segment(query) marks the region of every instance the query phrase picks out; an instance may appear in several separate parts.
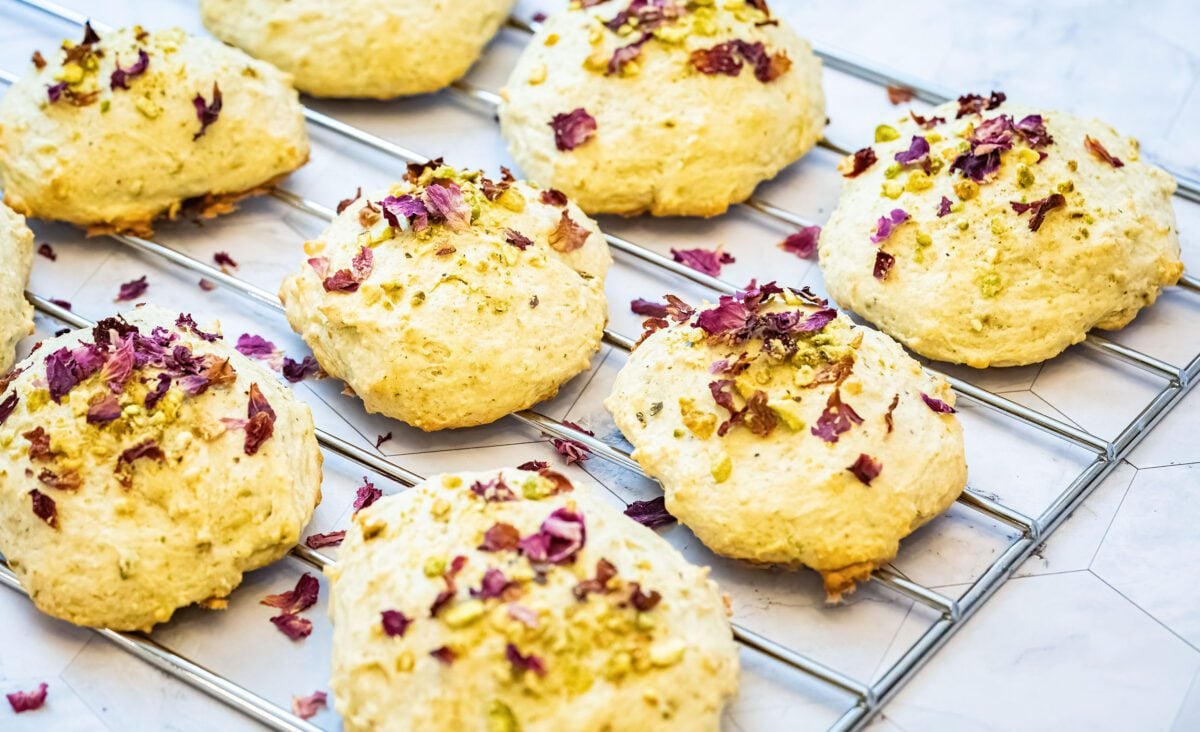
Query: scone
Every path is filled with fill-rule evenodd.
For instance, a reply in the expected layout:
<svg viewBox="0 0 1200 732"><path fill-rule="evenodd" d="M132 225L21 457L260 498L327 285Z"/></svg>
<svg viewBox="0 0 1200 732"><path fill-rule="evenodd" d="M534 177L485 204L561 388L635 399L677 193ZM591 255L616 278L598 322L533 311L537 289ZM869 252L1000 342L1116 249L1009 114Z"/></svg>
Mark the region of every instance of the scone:
<svg viewBox="0 0 1200 732"><path fill-rule="evenodd" d="M1023 365L1045 361L1084 339L1091 328L1119 329L1181 276L1180 245L1171 199L1177 184L1168 174L1140 159L1137 143L1096 120L1006 104L1001 93L987 98L968 96L934 110L928 118L913 115L877 129L875 143L844 162L845 185L838 205L820 236L820 262L830 294L842 307L852 310L924 357L978 367Z"/></svg>
<svg viewBox="0 0 1200 732"><path fill-rule="evenodd" d="M714 552L753 563L811 567L821 573L833 600L897 555L900 540L949 506L965 487L967 474L961 426L953 414L954 397L946 382L927 373L895 342L881 333L857 326L806 291L783 290L770 283L696 312L674 299L667 319L649 319L650 332L620 371L605 406L634 448L633 458L665 488L666 508Z"/></svg>
<svg viewBox="0 0 1200 732"><path fill-rule="evenodd" d="M690 565L663 539L590 494L575 491L562 474L505 469L483 473L450 474L429 479L412 490L379 501L355 516L334 568L327 571L332 580L330 612L334 625L331 686L346 730L550 732L560 730L718 730L722 708L737 690L738 658L722 596L704 569Z"/></svg>
<svg viewBox="0 0 1200 732"><path fill-rule="evenodd" d="M770 178L811 149L821 136L825 120L820 64L808 44L780 19L770 17L765 3L646 3L639 0L576 4L548 18L520 57L505 88L498 116L512 156L531 181L563 190L588 213L634 215L646 212L660 216L714 216L750 196L759 183Z"/></svg>
<svg viewBox="0 0 1200 732"><path fill-rule="evenodd" d="M16 346L20 339L34 333L33 309L25 299L24 292L32 266L34 236L22 217L0 203L0 288L0 373L6 373L13 366Z"/></svg>
<svg viewBox="0 0 1200 732"><path fill-rule="evenodd" d="M168 620L177 609L197 602L219 608L246 572L276 561L296 544L319 499L322 460L308 407L294 397L271 373L195 325L189 315L176 316L156 308L144 308L47 341L18 367L0 402L0 550L40 610L79 625L141 631Z"/></svg>
<svg viewBox="0 0 1200 732"><path fill-rule="evenodd" d="M497 31L516 0L393 0L384 4L362 0L200 0L204 25L217 37L294 75L297 89L318 97L360 97L384 99L437 91L465 74Z"/></svg>
<svg viewBox="0 0 1200 732"><path fill-rule="evenodd" d="M538 189L507 176L495 182L476 172L461 172L436 162L411 168L405 179L390 190L361 198L347 205L332 225L305 246L308 259L283 282L280 293L291 326L307 342L324 371L346 382L371 412L380 412L426 431L486 424L555 395L562 384L586 369L600 345L607 314L603 282L612 257L598 226L557 191Z"/></svg>
<svg viewBox="0 0 1200 732"><path fill-rule="evenodd" d="M97 233L119 231L150 236L154 219L176 217L185 204L203 217L229 212L239 198L259 192L306 162L310 150L302 112L289 75L214 40L189 36L179 29L150 32L136 28L113 31L100 38L89 28L82 43L64 42L61 52L34 55L34 69L14 85L0 102L0 175L7 204L27 216L71 222Z"/></svg>

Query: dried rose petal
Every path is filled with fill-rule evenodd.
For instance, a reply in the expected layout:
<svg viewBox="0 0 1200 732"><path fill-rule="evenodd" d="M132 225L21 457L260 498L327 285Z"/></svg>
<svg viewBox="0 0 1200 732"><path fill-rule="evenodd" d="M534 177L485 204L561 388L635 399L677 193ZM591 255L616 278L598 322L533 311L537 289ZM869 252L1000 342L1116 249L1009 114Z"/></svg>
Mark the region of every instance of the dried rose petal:
<svg viewBox="0 0 1200 732"><path fill-rule="evenodd" d="M63 94L68 89L68 85L66 81L47 86L47 96L50 103L55 103L59 101Z"/></svg>
<svg viewBox="0 0 1200 732"><path fill-rule="evenodd" d="M882 472L882 464L878 461L865 453L861 453L856 460L847 470L853 473L857 479L865 485L869 485Z"/></svg>
<svg viewBox="0 0 1200 732"><path fill-rule="evenodd" d="M133 447L124 450L118 460L118 468L122 464L131 465L136 461L140 459L146 459L161 462L165 460L165 454L153 439L144 441Z"/></svg>
<svg viewBox="0 0 1200 732"><path fill-rule="evenodd" d="M276 414L269 404L256 383L252 383L249 392L246 432L244 447L245 455L255 455L263 443L273 436Z"/></svg>
<svg viewBox="0 0 1200 732"><path fill-rule="evenodd" d="M929 408L936 413L943 414L951 414L956 413L956 409L945 402L939 399L929 396L922 392L921 395L922 399Z"/></svg>
<svg viewBox="0 0 1200 732"><path fill-rule="evenodd" d="M483 540L478 549L482 551L493 552L514 550L519 546L520 536L518 529L508 523L498 522L486 531Z"/></svg>
<svg viewBox="0 0 1200 732"><path fill-rule="evenodd" d="M17 392L13 391L0 402L0 425L3 425L7 418L11 415L18 403L19 399Z"/></svg>
<svg viewBox="0 0 1200 732"><path fill-rule="evenodd" d="M873 276L878 280L883 281L887 279L895 264L895 256L881 250L876 252L875 262L873 268Z"/></svg>
<svg viewBox="0 0 1200 732"><path fill-rule="evenodd" d="M519 548L532 562L559 564L571 562L586 543L586 529L583 514L566 508L560 508L553 512L542 524L538 533L532 534L522 539L519 544Z"/></svg>
<svg viewBox="0 0 1200 732"><path fill-rule="evenodd" d="M548 242L553 249L562 253L569 253L582 247L590 235L590 230L576 223L570 216L568 211L564 210L556 227L549 235Z"/></svg>
<svg viewBox="0 0 1200 732"><path fill-rule="evenodd" d="M457 655L452 649L447 646L442 646L438 648L430 651L430 655L445 665L450 665L457 659Z"/></svg>
<svg viewBox="0 0 1200 732"><path fill-rule="evenodd" d="M555 115L549 124L553 130L556 146L559 151L571 151L582 145L593 137L597 131L596 119L583 108L578 108L568 113Z"/></svg>
<svg viewBox="0 0 1200 732"><path fill-rule="evenodd" d="M60 475L49 469L42 469L37 476L40 483L59 490L72 491L77 491L82 485L82 478L78 472L74 470L70 470L66 471Z"/></svg>
<svg viewBox="0 0 1200 732"><path fill-rule="evenodd" d="M522 251L533 245L533 241L516 230L510 229L505 229L505 241L509 244L516 247Z"/></svg>
<svg viewBox="0 0 1200 732"><path fill-rule="evenodd" d="M175 324L176 328L189 332L196 337L206 342L214 342L220 338L219 334L205 332L200 329L190 314L185 314L181 313L177 318Z"/></svg>
<svg viewBox="0 0 1200 732"><path fill-rule="evenodd" d="M817 252L821 230L821 226L807 226L788 236L780 245L782 249L803 259L811 259Z"/></svg>
<svg viewBox="0 0 1200 732"><path fill-rule="evenodd" d="M894 159L903 165L926 164L929 160L931 148L926 138L919 136L913 136L908 150L901 152L895 154Z"/></svg>
<svg viewBox="0 0 1200 732"><path fill-rule="evenodd" d="M650 528L655 528L676 523L676 518L669 513L665 506L665 498L660 496L648 501L632 501L625 510L624 514L641 524Z"/></svg>
<svg viewBox="0 0 1200 732"><path fill-rule="evenodd" d="M120 286L118 295L114 300L118 302L124 302L133 300L145 293L148 288L147 276L143 276L134 280L124 283Z"/></svg>
<svg viewBox="0 0 1200 732"><path fill-rule="evenodd" d="M473 598L485 600L501 598L510 587L517 587L516 583L508 580L502 571L496 568L489 568L482 577L480 589L470 589L470 594Z"/></svg>
<svg viewBox="0 0 1200 732"><path fill-rule="evenodd" d="M308 637L311 633L313 628L312 621L294 614L285 613L270 618L270 621L285 635L293 641Z"/></svg>
<svg viewBox="0 0 1200 732"><path fill-rule="evenodd" d="M1124 166L1123 161L1111 155L1099 141L1089 136L1085 136L1085 148L1095 156L1115 168L1120 168Z"/></svg>
<svg viewBox="0 0 1200 732"><path fill-rule="evenodd" d="M212 99L211 103L205 101L204 97L199 93L192 99L197 118L201 125L200 130L192 136L194 141L205 135L207 128L218 120L222 105L222 96L218 84L214 80L212 91Z"/></svg>
<svg viewBox="0 0 1200 732"><path fill-rule="evenodd" d="M35 462L49 460L51 456L50 436L43 427L39 426L32 430L24 433L23 432L22 437L30 442L29 455L30 460ZM4 420L0 420L1 425Z"/></svg>
<svg viewBox="0 0 1200 732"><path fill-rule="evenodd" d="M258 335L248 334L242 334L238 339L235 347L238 352L247 357L259 360L269 360L277 357L280 353L276 345Z"/></svg>
<svg viewBox="0 0 1200 732"><path fill-rule="evenodd" d="M486 482L476 481L470 488L472 493L487 502L507 502L517 500L517 496L505 482L500 475L496 478Z"/></svg>
<svg viewBox="0 0 1200 732"><path fill-rule="evenodd" d="M661 594L657 591L653 590L648 594L643 591L639 583L635 582L631 584L631 591L629 601L634 608L640 612L647 612L651 610L659 604L662 598Z"/></svg>
<svg viewBox="0 0 1200 732"><path fill-rule="evenodd" d="M971 94L960 96L958 100L959 107L955 119L971 114L980 114L986 110L992 110L1000 106L1006 99L1006 95L1002 92L994 92L986 99L980 95Z"/></svg>
<svg viewBox="0 0 1200 732"><path fill-rule="evenodd" d="M886 89L889 102L894 105L899 105L910 101L914 98L915 92L905 87L891 85L887 85Z"/></svg>
<svg viewBox="0 0 1200 732"><path fill-rule="evenodd" d="M870 237L873 243L878 244L890 237L895 228L909 220L909 214L903 210L898 208L892 210L888 216L880 217L877 223L876 232Z"/></svg>
<svg viewBox="0 0 1200 732"><path fill-rule="evenodd" d="M618 574L616 567L606 559L602 558L597 563L594 577L580 582L575 585L572 591L577 600L584 601L589 594L606 594L611 591L608 586L609 581Z"/></svg>
<svg viewBox="0 0 1200 732"><path fill-rule="evenodd" d="M530 628L535 628L539 627L539 619L537 613L529 607L515 603L510 603L507 608L509 617L525 625Z"/></svg>
<svg viewBox="0 0 1200 732"><path fill-rule="evenodd" d="M663 318L667 317L668 311L666 304L647 300L640 298L631 301L631 311L636 314L649 317L659 318Z"/></svg>
<svg viewBox="0 0 1200 732"><path fill-rule="evenodd" d="M32 510L35 515L53 528L58 529L57 509L55 501L37 489L33 489L29 492L32 502Z"/></svg>
<svg viewBox="0 0 1200 732"><path fill-rule="evenodd" d="M148 67L149 61L149 55L142 49L138 49L138 60L134 64L127 68L122 68L118 60L116 64L116 68L112 73L110 79L110 90L122 89L129 90L128 81L141 75L145 72Z"/></svg>
<svg viewBox="0 0 1200 732"><path fill-rule="evenodd" d="M937 212L937 217L941 218L950 214L952 203L949 198L942 196Z"/></svg>
<svg viewBox="0 0 1200 732"><path fill-rule="evenodd" d="M39 245L36 253L52 261L57 261L57 255L52 246L48 243L43 243Z"/></svg>
<svg viewBox="0 0 1200 732"><path fill-rule="evenodd" d="M89 406L86 415L86 423L96 425L104 425L116 420L121 416L122 410L115 396L111 394L107 394L103 398Z"/></svg>
<svg viewBox="0 0 1200 732"><path fill-rule="evenodd" d="M1053 139L1046 129L1043 117L1039 115L1029 115L1013 125L1031 147L1038 148L1053 143Z"/></svg>
<svg viewBox="0 0 1200 732"><path fill-rule="evenodd" d="M448 228L454 231L464 230L470 227L472 211L467 203L459 186L453 183L446 184L433 183L426 188L423 195L423 201L432 221L444 223Z"/></svg>
<svg viewBox="0 0 1200 732"><path fill-rule="evenodd" d="M836 389L829 396L826 407L818 419L817 423L811 430L812 434L819 437L827 443L834 443L838 442L840 435L848 431L853 424L862 424L863 420L851 406L841 401L840 390Z"/></svg>
<svg viewBox="0 0 1200 732"><path fill-rule="evenodd" d="M946 122L946 119L941 117L933 116L927 118L919 114L914 111L910 111L911 117L916 124L921 127L928 130Z"/></svg>
<svg viewBox="0 0 1200 732"><path fill-rule="evenodd" d="M854 178L860 175L877 162L877 156L874 150L869 147L865 147L856 151L850 160L850 165L842 165L843 176L847 178Z"/></svg>
<svg viewBox="0 0 1200 732"><path fill-rule="evenodd" d="M896 394L890 404L885 414L884 420L887 426L887 433L889 434L893 432L894 426L894 421L893 414L899 403L900 395Z"/></svg>
<svg viewBox="0 0 1200 732"><path fill-rule="evenodd" d="M1052 210L1066 206L1066 199L1061 193L1054 193L1046 198L1029 203L1015 202L1010 202L1013 209L1019 215L1028 212L1032 212L1029 224L1030 231L1038 231L1044 222L1047 214Z"/></svg>
<svg viewBox="0 0 1200 732"><path fill-rule="evenodd" d="M399 197L389 196L378 203L387 222L394 229L410 229L418 233L429 226L429 212L423 201L411 195L406 194Z"/></svg>
<svg viewBox="0 0 1200 732"><path fill-rule="evenodd" d="M311 694L304 697L293 697L292 702L292 713L301 719L308 720L317 714L320 710L327 707L327 696L326 692L320 691L315 691Z"/></svg>
<svg viewBox="0 0 1200 732"><path fill-rule="evenodd" d="M353 504L354 514L370 506L382 496L382 490L377 488L368 478L364 476L363 481L363 485L357 489L356 496Z"/></svg>
<svg viewBox="0 0 1200 732"><path fill-rule="evenodd" d="M614 52L608 64L606 74L609 75L618 74L622 72L626 65L635 60L641 55L643 45L653 38L653 33L644 33L637 41L619 48Z"/></svg>
<svg viewBox="0 0 1200 732"><path fill-rule="evenodd" d="M313 356L307 355L300 361L296 361L288 357L283 358L282 373L287 381L291 383L297 383L302 381L308 377L316 375L320 370L319 364Z"/></svg>
<svg viewBox="0 0 1200 732"><path fill-rule="evenodd" d="M506 657L516 671L523 673L527 671L532 671L540 676L545 676L547 672L546 664L542 658L532 654L527 655L522 655L517 647L511 643L506 644Z"/></svg>
<svg viewBox="0 0 1200 732"><path fill-rule="evenodd" d="M336 546L342 543L346 534L345 530L333 531L333 532L314 534L307 537L305 542L308 547L313 549L317 549L330 546Z"/></svg>
<svg viewBox="0 0 1200 732"><path fill-rule="evenodd" d="M522 464L517 467L518 470L536 472L546 469L550 465L544 461L535 460L533 461L529 461Z"/></svg>
<svg viewBox="0 0 1200 732"><path fill-rule="evenodd" d="M671 253L674 260L687 266L692 269L713 277L719 276L723 265L735 263L734 257L726 252L698 249L682 250L671 249Z"/></svg>
<svg viewBox="0 0 1200 732"><path fill-rule="evenodd" d="M285 613L295 614L307 609L317 602L320 588L318 580L310 573L305 572L299 579L294 589L278 594L269 595L261 600L260 604L280 609Z"/></svg>
<svg viewBox="0 0 1200 732"><path fill-rule="evenodd" d="M21 713L38 709L44 705L48 691L48 684L42 681L35 690L26 692L19 691L6 694L6 697L14 713Z"/></svg>
<svg viewBox="0 0 1200 732"><path fill-rule="evenodd" d="M384 632L388 637L403 637L413 620L398 610L386 610L381 612L381 625Z"/></svg>
<svg viewBox="0 0 1200 732"><path fill-rule="evenodd" d="M566 194L556 189L550 188L541 191L539 198L541 203L561 208L567 206L568 200Z"/></svg>

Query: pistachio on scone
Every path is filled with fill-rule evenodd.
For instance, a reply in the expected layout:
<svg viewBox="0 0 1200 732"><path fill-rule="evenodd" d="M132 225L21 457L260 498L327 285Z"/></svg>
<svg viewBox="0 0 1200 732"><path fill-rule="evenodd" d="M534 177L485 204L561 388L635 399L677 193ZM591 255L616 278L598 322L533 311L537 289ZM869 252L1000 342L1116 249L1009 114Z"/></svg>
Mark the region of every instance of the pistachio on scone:
<svg viewBox="0 0 1200 732"><path fill-rule="evenodd" d="M855 312L923 356L978 367L1023 365L1047 360L1084 339L1090 328L1121 329L1181 276L1180 245L1171 199L1177 183L1166 172L1141 160L1136 142L1098 121L1005 103L1004 94L967 95L924 116L913 113L893 125L879 125L873 145L858 151L844 162L845 183L839 204L821 234L820 262L830 292L840 305Z"/></svg>
<svg viewBox="0 0 1200 732"><path fill-rule="evenodd" d="M415 166L391 189L346 202L334 224L305 246L308 259L282 284L280 293L293 329L303 337L326 372L345 381L370 411L383 413L426 431L485 424L553 396L564 383L586 369L600 345L607 314L603 282L612 258L598 226L559 191L539 189L513 179L506 170L499 181L434 162Z"/></svg>
<svg viewBox="0 0 1200 732"><path fill-rule="evenodd" d="M704 569L690 565L665 540L552 470L507 469L437 476L404 493L380 500L356 514L333 569L330 611L334 623L332 687L346 730L496 730L533 732L559 730L718 730L723 707L738 689L738 658L723 597Z"/></svg>
<svg viewBox="0 0 1200 732"><path fill-rule="evenodd" d="M361 97L385 99L440 90L465 74L503 23L516 0L392 0L382 3L359 0L200 0L204 25L217 37L294 75L297 89L318 97Z"/></svg>
<svg viewBox="0 0 1200 732"><path fill-rule="evenodd" d="M881 333L857 326L809 292L783 289L772 283L720 299L719 305L696 311L672 297L667 317L647 320L648 332L620 372L605 406L634 448L633 458L664 486L667 509L716 553L756 563L811 567L822 574L828 595L835 600L897 554L900 540L948 507L966 486L966 469L962 431L953 410L954 397L945 381L927 373L895 342Z"/></svg>
<svg viewBox="0 0 1200 732"><path fill-rule="evenodd" d="M179 29L149 32L137 27L111 31L102 38L88 26L80 43L64 41L60 52L33 54L34 69L15 84L0 101L0 175L7 204L27 216L71 222L96 233L122 231L150 235L155 218L174 218L186 203L203 217L229 212L239 198L259 192L306 162L310 152L301 109L289 75L214 40L189 36Z"/></svg>
<svg viewBox="0 0 1200 732"><path fill-rule="evenodd" d="M40 610L76 624L122 630L146 630L169 619L177 609L197 602L218 608L247 572L279 559L296 544L319 499L322 461L309 411L268 370L237 353L187 316L147 307L47 341L4 378L0 406L0 550Z"/></svg>
<svg viewBox="0 0 1200 732"><path fill-rule="evenodd" d="M14 363L16 345L20 339L33 333L33 307L25 300L24 293L32 266L34 236L22 217L0 202L0 260L3 264L0 268L0 372L7 372Z"/></svg>
<svg viewBox="0 0 1200 732"><path fill-rule="evenodd" d="M820 61L784 21L771 16L765 2L615 1L574 3L548 18L523 53L507 83L499 113L502 130L514 158L531 181L563 190L588 213L714 216L750 196L759 183L770 178L812 148L821 136L825 123Z"/></svg>

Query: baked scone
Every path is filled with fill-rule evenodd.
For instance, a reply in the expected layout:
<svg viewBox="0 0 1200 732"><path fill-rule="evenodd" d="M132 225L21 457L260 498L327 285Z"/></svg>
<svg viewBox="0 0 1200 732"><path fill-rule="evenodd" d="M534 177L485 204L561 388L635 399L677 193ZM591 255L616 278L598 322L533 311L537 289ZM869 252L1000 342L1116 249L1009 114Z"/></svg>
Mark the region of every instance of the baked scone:
<svg viewBox="0 0 1200 732"><path fill-rule="evenodd" d="M717 553L754 563L809 567L822 573L828 595L834 600L896 555L901 539L948 507L965 487L967 474L961 426L953 415L954 395L944 381L925 372L898 344L879 332L857 326L806 291L783 290L769 283L697 312L673 299L669 319L647 320L650 332L618 374L605 406L634 448L633 456L648 474L663 483L667 509Z"/></svg>
<svg viewBox="0 0 1200 732"><path fill-rule="evenodd" d="M588 213L634 215L646 212L660 216L716 216L749 197L760 182L770 179L813 147L822 135L825 117L820 64L810 48L783 20L769 17L765 3L647 3L637 0L573 4L548 18L522 54L505 88L498 116L512 155L530 181L563 190Z"/></svg>
<svg viewBox="0 0 1200 732"><path fill-rule="evenodd" d="M384 4L362 0L200 0L203 23L215 36L294 75L297 89L318 97L359 97L385 99L440 90L465 74L503 23L516 0L393 0Z"/></svg>
<svg viewBox="0 0 1200 732"><path fill-rule="evenodd" d="M346 730L504 731L605 730L717 730L723 705L737 692L738 658L722 596L704 568L692 566L662 538L593 496L573 488L561 473L507 470L441 475L401 494L384 498L355 516L331 576L330 612L334 625L331 686Z"/></svg>
<svg viewBox="0 0 1200 732"><path fill-rule="evenodd" d="M33 308L25 299L24 295L32 265L34 235L25 222L24 218L0 203L0 288L0 373L6 373L12 366L15 359L15 349L20 339L34 333Z"/></svg>
<svg viewBox="0 0 1200 732"><path fill-rule="evenodd" d="M0 550L40 610L78 625L145 631L193 602L219 608L246 572L276 561L296 544L319 499L322 461L309 409L262 367L196 326L189 316L175 316L157 308L144 308L47 341L19 365L0 402Z"/></svg>
<svg viewBox="0 0 1200 732"><path fill-rule="evenodd" d="M612 257L598 226L556 190L539 190L509 177L493 182L477 172L461 172L437 162L411 167L405 179L388 190L350 202L330 227L304 247L310 259L284 281L279 292L292 327L307 342L324 371L347 382L369 411L383 413L426 431L486 424L553 396L564 383L586 369L600 345L607 314L603 282Z"/></svg>
<svg viewBox="0 0 1200 732"><path fill-rule="evenodd" d="M938 108L927 118L914 115L876 129L876 143L844 161L847 177L838 205L820 237L820 263L832 297L924 357L978 367L1023 365L1045 361L1084 339L1090 328L1121 329L1181 276L1180 245L1171 200L1176 184L1170 175L1140 159L1137 143L1098 121L1008 104L998 92L990 97L968 96Z"/></svg>
<svg viewBox="0 0 1200 732"><path fill-rule="evenodd" d="M61 52L34 55L34 68L0 99L0 173L6 202L24 215L78 224L95 233L118 231L150 235L155 218L174 218L185 204L205 218L231 211L239 198L260 192L307 161L309 148L302 111L289 75L214 40L190 36L177 29L148 32L136 27L108 32L101 39L89 28L82 43L64 42Z"/></svg>

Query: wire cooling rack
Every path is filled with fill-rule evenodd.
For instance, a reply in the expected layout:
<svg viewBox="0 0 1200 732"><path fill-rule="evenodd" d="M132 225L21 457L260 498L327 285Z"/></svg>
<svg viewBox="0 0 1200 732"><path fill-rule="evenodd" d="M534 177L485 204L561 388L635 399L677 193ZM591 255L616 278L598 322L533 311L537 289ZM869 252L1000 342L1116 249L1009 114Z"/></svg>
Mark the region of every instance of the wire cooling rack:
<svg viewBox="0 0 1200 732"><path fill-rule="evenodd" d="M957 598L910 579L889 566L875 572L872 582L932 610L933 618L921 636L870 681L861 680L735 622L734 635L743 646L843 694L852 700L829 729L852 730L862 729L883 706L988 599L1187 392L1200 372L1200 352L1181 367L1092 333L1083 345L1103 359L1145 372L1156 386L1135 416L1110 439L1028 407L958 376L939 372L965 400L996 412L1013 429L1037 429L1088 456L1084 467L1064 487L1053 492L1046 506L1033 517L982 491L968 487L958 503L1016 531L1012 539ZM271 728L281 730L320 730L235 681L212 671L144 634L95 630L122 649ZM126 235L109 235L113 242L199 275L272 311L283 312L276 295L162 243ZM546 436L576 440L586 445L594 456L645 479L640 468L623 447L579 431L573 425L529 409L512 417ZM875 84L908 88L922 101L937 104L952 97L948 93L833 50L816 47L825 65ZM322 448L408 488L421 480L420 475L319 427L316 434ZM625 238L609 234L605 237L616 251L720 294L733 293L736 286L693 270ZM307 107L304 115L312 125L404 162L425 162L425 156ZM318 221L332 220L335 211L282 186L270 192L275 199ZM793 227L813 225L812 221L762 199L751 198L744 207ZM37 293L26 293L40 312L79 328L91 322ZM451 91L491 112L500 99L492 92L460 80ZM80 26L86 16L44 0L15 1ZM291 551L295 558L319 570L334 564L333 558L300 544ZM1180 198L1200 203L1200 183L1178 175ZM608 330L604 341L615 349L628 351L633 343L627 336ZM23 590L6 565L0 569L0 583L18 592ZM1200 281L1186 274L1179 285L1193 296L1200 296ZM534 24L512 18L508 25L523 32L535 30ZM0 83L12 84L18 77L0 68ZM820 145L842 155L847 151L825 139Z"/></svg>

